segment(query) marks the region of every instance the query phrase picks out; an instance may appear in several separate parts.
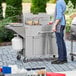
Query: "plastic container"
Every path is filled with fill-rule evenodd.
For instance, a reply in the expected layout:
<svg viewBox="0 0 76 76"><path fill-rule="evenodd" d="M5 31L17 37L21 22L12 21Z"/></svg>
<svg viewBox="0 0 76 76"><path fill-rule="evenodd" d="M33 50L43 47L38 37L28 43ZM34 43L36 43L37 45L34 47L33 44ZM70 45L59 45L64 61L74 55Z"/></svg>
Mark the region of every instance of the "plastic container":
<svg viewBox="0 0 76 76"><path fill-rule="evenodd" d="M2 69L2 73L5 74L11 74L11 67L3 66Z"/></svg>
<svg viewBox="0 0 76 76"><path fill-rule="evenodd" d="M0 72L2 72L2 68L0 68Z"/></svg>
<svg viewBox="0 0 76 76"><path fill-rule="evenodd" d="M22 38L17 35L15 35L17 36L12 39L12 48L17 51L21 51L23 49L23 45Z"/></svg>

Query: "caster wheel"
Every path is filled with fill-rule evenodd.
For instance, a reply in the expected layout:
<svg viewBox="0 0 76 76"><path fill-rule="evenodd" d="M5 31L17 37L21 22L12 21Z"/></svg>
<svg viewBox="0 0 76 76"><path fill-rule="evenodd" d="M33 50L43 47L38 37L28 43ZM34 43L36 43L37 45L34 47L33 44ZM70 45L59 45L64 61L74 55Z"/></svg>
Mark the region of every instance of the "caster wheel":
<svg viewBox="0 0 76 76"><path fill-rule="evenodd" d="M18 52L20 53L19 54L23 55L23 50L22 50Z"/></svg>
<svg viewBox="0 0 76 76"><path fill-rule="evenodd" d="M54 58L57 56L53 55L53 59Z"/></svg>
<svg viewBox="0 0 76 76"><path fill-rule="evenodd" d="M74 57L72 55L71 57L71 61L74 61Z"/></svg>
<svg viewBox="0 0 76 76"><path fill-rule="evenodd" d="M17 60L20 60L21 58L21 56L19 54L17 57Z"/></svg>
<svg viewBox="0 0 76 76"><path fill-rule="evenodd" d="M51 60L57 60L56 54L55 56L54 54L52 59L51 57Z"/></svg>
<svg viewBox="0 0 76 76"><path fill-rule="evenodd" d="M29 59L25 58L23 60L24 63L28 62L28 60Z"/></svg>

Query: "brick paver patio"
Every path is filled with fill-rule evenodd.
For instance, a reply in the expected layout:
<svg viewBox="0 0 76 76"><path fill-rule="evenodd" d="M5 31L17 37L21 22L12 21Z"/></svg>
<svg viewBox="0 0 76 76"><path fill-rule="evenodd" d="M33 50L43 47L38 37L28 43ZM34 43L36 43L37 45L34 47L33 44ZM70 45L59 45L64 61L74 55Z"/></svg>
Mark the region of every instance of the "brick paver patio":
<svg viewBox="0 0 76 76"><path fill-rule="evenodd" d="M17 65L18 68L26 68L24 69L29 68L37 67L41 67L45 66L47 71L54 72L68 71L71 71L76 69L76 59L73 60L75 61L71 61L71 58L69 54L70 52L70 41L67 40L66 43L68 55L68 63L58 65L54 64L51 64L51 60L47 61L46 60L40 61L33 61L25 63L21 60L23 60L22 58L20 61L16 59L17 53L17 52L13 50L11 46L1 46L0 49L0 67L5 66L13 65ZM76 42L74 42L74 52L76 48Z"/></svg>

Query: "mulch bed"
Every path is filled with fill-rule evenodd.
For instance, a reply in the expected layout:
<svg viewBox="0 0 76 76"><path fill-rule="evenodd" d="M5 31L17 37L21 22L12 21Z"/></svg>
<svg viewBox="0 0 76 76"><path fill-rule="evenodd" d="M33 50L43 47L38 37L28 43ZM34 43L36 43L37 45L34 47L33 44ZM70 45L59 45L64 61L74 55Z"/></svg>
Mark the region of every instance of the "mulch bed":
<svg viewBox="0 0 76 76"><path fill-rule="evenodd" d="M1 44L0 42L0 46L6 46L11 45L11 42L2 42Z"/></svg>

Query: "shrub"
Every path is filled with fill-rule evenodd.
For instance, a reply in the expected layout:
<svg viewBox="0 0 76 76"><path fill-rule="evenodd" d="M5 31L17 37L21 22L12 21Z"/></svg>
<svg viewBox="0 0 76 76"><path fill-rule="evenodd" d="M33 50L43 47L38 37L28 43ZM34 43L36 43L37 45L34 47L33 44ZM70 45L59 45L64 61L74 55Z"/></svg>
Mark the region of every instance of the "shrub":
<svg viewBox="0 0 76 76"><path fill-rule="evenodd" d="M25 3L31 3L31 0L22 0L24 4Z"/></svg>
<svg viewBox="0 0 76 76"><path fill-rule="evenodd" d="M12 21L14 22L18 22L19 21L18 17L21 17L22 11L22 0L6 0L7 7L6 8L6 18L11 17Z"/></svg>
<svg viewBox="0 0 76 76"><path fill-rule="evenodd" d="M49 0L50 3L56 3L56 0Z"/></svg>
<svg viewBox="0 0 76 76"><path fill-rule="evenodd" d="M1 27L0 28L0 42L7 42L11 41L11 40L13 37L13 32L10 30L5 29L5 27L3 26Z"/></svg>
<svg viewBox="0 0 76 76"><path fill-rule="evenodd" d="M6 2L6 0L3 0L3 2Z"/></svg>
<svg viewBox="0 0 76 76"><path fill-rule="evenodd" d="M67 5L66 12L67 14L71 14L73 12L74 8L74 7L71 1L69 1Z"/></svg>
<svg viewBox="0 0 76 76"><path fill-rule="evenodd" d="M66 0L65 1L67 5L69 1L71 1L74 6L75 9L76 7L76 0Z"/></svg>
<svg viewBox="0 0 76 76"><path fill-rule="evenodd" d="M70 33L71 29L70 31L71 27L72 26L67 25L66 28L66 33Z"/></svg>
<svg viewBox="0 0 76 76"><path fill-rule="evenodd" d="M2 19L4 20L0 21L0 42L7 42L11 41L11 40L13 37L14 32L12 32L12 31L5 28L6 24L11 23L12 22L10 18L6 18L8 19Z"/></svg>
<svg viewBox="0 0 76 76"><path fill-rule="evenodd" d="M66 15L66 32L70 32L71 25L72 19L72 17L71 19L69 15Z"/></svg>
<svg viewBox="0 0 76 76"><path fill-rule="evenodd" d="M75 9L76 7L76 0L71 0L72 4L73 3Z"/></svg>
<svg viewBox="0 0 76 76"><path fill-rule="evenodd" d="M70 0L65 0L66 4L68 4L68 1Z"/></svg>
<svg viewBox="0 0 76 76"><path fill-rule="evenodd" d="M2 5L1 7L2 1L3 0L0 0L0 20L4 19L3 18L2 11L3 13L2 9Z"/></svg>
<svg viewBox="0 0 76 76"><path fill-rule="evenodd" d="M50 1L48 0L32 0L31 12L34 14L38 14L40 12L46 12L46 5L47 1Z"/></svg>

